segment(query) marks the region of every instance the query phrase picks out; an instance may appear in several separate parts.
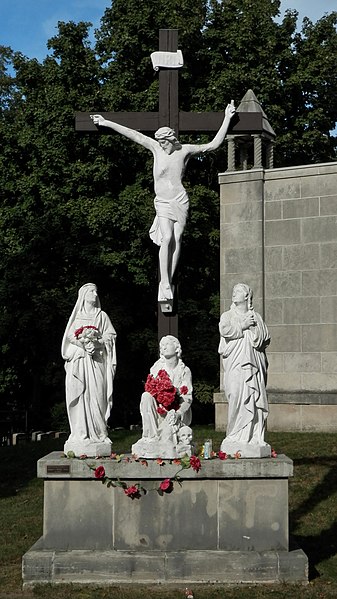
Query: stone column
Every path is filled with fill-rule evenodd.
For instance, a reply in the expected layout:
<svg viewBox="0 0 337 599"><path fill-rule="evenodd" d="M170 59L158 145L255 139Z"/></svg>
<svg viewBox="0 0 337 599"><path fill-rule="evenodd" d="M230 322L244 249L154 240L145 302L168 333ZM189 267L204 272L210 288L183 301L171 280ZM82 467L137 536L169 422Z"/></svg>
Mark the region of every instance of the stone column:
<svg viewBox="0 0 337 599"><path fill-rule="evenodd" d="M266 166L268 169L272 169L273 168L274 154L274 141L270 140L267 145L266 152L266 162L267 162Z"/></svg>
<svg viewBox="0 0 337 599"><path fill-rule="evenodd" d="M263 314L264 296L264 255L263 248L264 226L263 219L264 207L264 169L250 170L219 174L220 192L220 311L222 312L230 308L232 289L235 284L243 282L249 285L254 291L254 306L259 313ZM227 405L223 392L214 396L217 430L225 430L227 422ZM222 390L223 384L221 373L220 387Z"/></svg>
<svg viewBox="0 0 337 599"><path fill-rule="evenodd" d="M254 140L254 168L261 168L262 166L262 140L261 135L255 135L253 136Z"/></svg>
<svg viewBox="0 0 337 599"><path fill-rule="evenodd" d="M230 135L227 138L228 155L227 158L227 170L230 171L234 171L235 169L235 137Z"/></svg>

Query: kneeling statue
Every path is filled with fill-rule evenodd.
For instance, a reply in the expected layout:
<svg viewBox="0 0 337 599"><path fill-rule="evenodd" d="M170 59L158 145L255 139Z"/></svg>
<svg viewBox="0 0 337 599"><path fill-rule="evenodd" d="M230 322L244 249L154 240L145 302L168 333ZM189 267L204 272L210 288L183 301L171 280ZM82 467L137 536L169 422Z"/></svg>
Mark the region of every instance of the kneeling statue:
<svg viewBox="0 0 337 599"><path fill-rule="evenodd" d="M192 378L190 369L185 365L181 358L181 346L179 340L173 336L169 335L161 339L159 348L160 352L160 357L151 368L145 384L145 390L141 397L140 408L143 429L142 438L132 446L132 453L144 458L160 458L172 459L181 457L181 443L178 451L179 439L179 431L184 427L189 427L192 419L191 411L192 395ZM191 455L192 441L192 433L188 437L184 437L185 450L184 454Z"/></svg>

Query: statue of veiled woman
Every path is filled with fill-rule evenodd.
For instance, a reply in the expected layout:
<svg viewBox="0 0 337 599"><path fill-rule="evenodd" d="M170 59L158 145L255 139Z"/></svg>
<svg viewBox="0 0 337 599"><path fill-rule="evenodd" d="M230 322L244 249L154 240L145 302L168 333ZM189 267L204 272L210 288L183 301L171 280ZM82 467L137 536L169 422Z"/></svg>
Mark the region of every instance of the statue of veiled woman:
<svg viewBox="0 0 337 599"><path fill-rule="evenodd" d="M89 456L104 455L111 455L111 442L108 437L107 422L112 405L113 389L113 384L116 368L116 332L107 314L101 310L96 285L88 282L79 289L77 301L66 327L62 343L62 356L65 360L66 380L66 401L71 433L64 447L65 454L71 451L77 456L85 454Z"/></svg>

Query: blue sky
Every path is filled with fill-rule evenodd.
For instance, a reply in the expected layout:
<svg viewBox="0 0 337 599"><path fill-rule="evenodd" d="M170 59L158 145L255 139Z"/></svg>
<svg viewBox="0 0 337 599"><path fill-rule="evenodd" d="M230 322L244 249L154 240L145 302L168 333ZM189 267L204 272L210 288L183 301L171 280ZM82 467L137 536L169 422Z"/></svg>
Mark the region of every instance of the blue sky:
<svg viewBox="0 0 337 599"><path fill-rule="evenodd" d="M10 46L13 50L21 52L30 58L36 58L41 61L47 54L46 44L48 39L57 33L57 21L89 21L93 23L94 27L98 27L105 8L112 5L109 0L0 0L0 45ZM337 9L336 0L286 0L282 0L281 5L282 12L289 7L298 10L301 20L305 15L315 22L325 14Z"/></svg>

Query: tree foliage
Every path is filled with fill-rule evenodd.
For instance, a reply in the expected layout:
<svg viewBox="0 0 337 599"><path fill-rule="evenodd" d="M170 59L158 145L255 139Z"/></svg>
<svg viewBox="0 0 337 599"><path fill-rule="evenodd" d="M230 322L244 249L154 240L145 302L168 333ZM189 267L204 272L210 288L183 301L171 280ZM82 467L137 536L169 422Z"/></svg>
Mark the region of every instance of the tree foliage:
<svg viewBox="0 0 337 599"><path fill-rule="evenodd" d="M74 131L74 111L136 110L145 111L158 109L158 80L148 56L158 47L158 29L177 27L186 65L180 74L179 102L181 110L221 110L233 97L237 105L248 88L253 88L277 134L276 163L280 166L303 163L323 162L336 159L336 138L331 133L337 121L337 12L325 16L315 24L305 18L301 31L297 31L297 12L288 11L282 21L278 20L280 0L152 0L144 4L133 0L114 0L103 15L94 48L89 42L88 23L59 22L57 34L48 41L49 55L41 62L24 57L20 52L0 46L0 195L0 247L1 257L0 298L0 394L3 405L27 407L31 426L42 426L54 404L63 400L63 367L59 349L65 324L76 298L78 287L89 280L97 283L103 306L117 327L119 361L115 395L115 423L137 420L139 396L148 368L156 358L156 279L157 250L147 236L153 217L152 160L147 151L116 135L81 134ZM225 165L224 149L189 163L185 181L190 197L191 208L183 245L180 269L180 336L186 361L191 367L200 396L218 383L217 332L218 306L219 216L217 174Z"/></svg>

